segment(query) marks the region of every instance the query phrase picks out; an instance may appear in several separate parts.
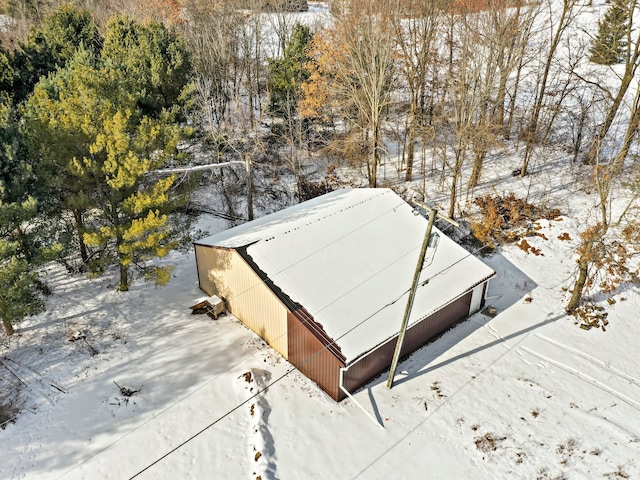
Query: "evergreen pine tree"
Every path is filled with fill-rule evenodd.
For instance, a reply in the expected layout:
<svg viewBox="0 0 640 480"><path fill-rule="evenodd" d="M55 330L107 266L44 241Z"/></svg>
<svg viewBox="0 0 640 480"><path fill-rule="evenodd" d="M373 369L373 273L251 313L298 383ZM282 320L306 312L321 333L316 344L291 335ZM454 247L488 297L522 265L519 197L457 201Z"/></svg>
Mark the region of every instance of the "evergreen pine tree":
<svg viewBox="0 0 640 480"><path fill-rule="evenodd" d="M14 71L11 62L11 56L0 45L0 102L6 105L10 104L13 93Z"/></svg>
<svg viewBox="0 0 640 480"><path fill-rule="evenodd" d="M78 156L89 155L88 147L95 132L97 118L97 108L91 103L98 100L94 97L81 98L77 95L67 96L66 89L75 87L74 82L81 83L92 69L96 61L91 52L81 48L66 67L40 81L27 101L22 105L21 112L24 124L23 135L26 149L34 169L37 180L31 191L37 196L41 217L50 224L49 237L56 237L65 248L62 258L68 269L82 270L89 260L91 253L83 240L86 212L94 206L96 183L90 178L78 177L72 159ZM76 261L79 252L81 264Z"/></svg>
<svg viewBox="0 0 640 480"><path fill-rule="evenodd" d="M37 275L36 266L43 258L34 242L33 233L34 228L33 220L37 212L35 199L27 194L27 183L32 180L28 166L19 157L19 134L16 128L17 123L14 112L10 104L0 101L0 142L2 146L0 150L0 318L7 336L14 333L14 324L26 317L42 310L44 306L41 285ZM28 223L30 232L24 228Z"/></svg>
<svg viewBox="0 0 640 480"><path fill-rule="evenodd" d="M630 10L631 10L630 3L636 0L613 0L602 19L598 23L598 31L597 36L593 38L590 53L590 60L595 63L605 65L611 65L623 62L627 46L627 32Z"/></svg>
<svg viewBox="0 0 640 480"><path fill-rule="evenodd" d="M186 43L176 30L157 22L142 24L126 16L116 16L108 24L102 51L102 59L105 64L121 70L130 81L138 98L138 104L144 114L156 118L164 111L174 110L175 114L186 102L190 86L192 66L188 49Z"/></svg>
<svg viewBox="0 0 640 480"><path fill-rule="evenodd" d="M37 152L41 165L40 172L50 172L49 186L53 193L63 190L65 197L64 207L72 212L75 207L92 211L90 221L83 224L78 232L86 246L94 248L89 265L97 274L114 264L120 269L119 290L128 290L130 268L137 267L149 278L160 284L168 282L170 269L149 266L145 260L166 255L176 244L178 233L168 221L168 215L176 206L173 177L157 179L149 175L151 171L162 167L168 159L180 161L176 145L189 132L173 122L170 112L160 113L157 118L144 115L134 83L122 70L111 65L97 66L89 58L79 59L50 78L39 83L24 108L25 126L30 132L30 142L38 144Z"/></svg>
<svg viewBox="0 0 640 480"><path fill-rule="evenodd" d="M312 37L309 27L296 23L293 28L291 36L286 45L283 57L278 59L271 60L268 67L269 77L268 83L270 95L270 103L269 110L273 115L284 117L296 110L301 91L301 85L308 77L308 73L305 67L310 58L307 51L310 45Z"/></svg>
<svg viewBox="0 0 640 480"><path fill-rule="evenodd" d="M73 58L77 49L82 46L96 55L102 42L96 26L88 10L66 4L48 14L45 18L41 27L37 29L32 29L25 42L20 42L13 56L13 66L16 77L14 83L16 105L26 98L32 91L36 83L43 77L65 66L69 60Z"/></svg>

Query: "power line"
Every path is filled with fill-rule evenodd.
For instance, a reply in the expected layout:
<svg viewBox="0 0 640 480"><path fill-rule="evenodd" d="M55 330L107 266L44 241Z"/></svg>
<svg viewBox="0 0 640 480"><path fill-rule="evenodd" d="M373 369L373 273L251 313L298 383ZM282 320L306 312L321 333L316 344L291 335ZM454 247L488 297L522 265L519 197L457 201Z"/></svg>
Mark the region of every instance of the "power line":
<svg viewBox="0 0 640 480"><path fill-rule="evenodd" d="M263 393L286 377L292 372L296 371L324 351L376 315L385 308L392 305L400 299L408 290L404 292L396 299L380 308L375 312L364 319L340 336L330 342L315 353L311 355L299 366L294 366L279 377L271 382L266 386L259 390L254 394L231 409L205 427L142 469L132 476L129 480L135 478L163 460L219 422L224 419L237 410L248 403L259 395Z"/></svg>
<svg viewBox="0 0 640 480"><path fill-rule="evenodd" d="M340 336L334 339L315 353L311 355L298 366L294 366L286 372L252 395L225 413L193 435L148 465L131 477L129 480L137 477L175 452L224 419L279 382L293 372L299 369L327 349L374 317L383 310L399 301L411 289L408 289L403 292L395 299L381 307L370 315L359 322ZM469 252L455 263L435 273L425 281L420 283L418 288L427 284L429 280L443 273L456 264L469 257L474 255L485 247L481 247L474 252Z"/></svg>
<svg viewBox="0 0 640 480"><path fill-rule="evenodd" d="M386 308L394 304L410 291L406 289L393 300L384 305L340 335L303 361L298 367L294 366L282 375L254 394L228 411L211 423L166 453L130 478L133 479L172 454L176 451L237 410L259 395L265 392L290 374L306 364L318 355L361 326ZM62 478L72 471L94 458L115 444L133 433L196 393L207 385L216 380L236 367L253 355L246 355L215 377L203 384L195 390L179 400L173 403L154 416L111 443L57 478ZM445 272L454 265L475 254L485 247L481 247L474 252L469 252L454 263L436 272L425 281L420 283L420 287L426 285L428 281ZM330 243L334 243L405 204L403 202L387 210L365 224L352 230ZM282 269L274 275L282 273L307 258L328 247L331 244L327 244L322 247L310 253L296 262ZM390 264L384 267L383 270L396 263L418 248L417 247L400 256ZM253 286L237 294L239 298L258 286ZM380 273L378 270L358 285L361 285ZM322 310L327 308L339 300L342 296L325 305ZM273 341L281 338L286 334L282 334ZM301 323L294 328L302 327Z"/></svg>
<svg viewBox="0 0 640 480"><path fill-rule="evenodd" d="M64 477L69 473L92 459L120 441L165 413L169 410L185 400L212 382L213 382L239 365L253 355L246 355L218 375L203 384L195 390L168 406L157 414L106 446L61 475L58 479ZM349 231L332 242L334 243L362 228L366 225L397 209L405 203L401 202L378 215L367 223ZM297 264L328 247L331 244L326 244L318 249L313 251L293 264L287 266L274 274L274 276L283 273ZM236 299L248 293L252 290L258 287L258 285L254 285L237 294ZM316 354L304 361L302 365L306 364L310 360L323 350L319 350ZM273 343L288 334L282 334L272 340ZM411 252L407 252L396 260L392 264L400 260ZM365 279L363 283L372 278L380 272L378 272ZM339 298L326 305L323 309L328 307L337 301ZM243 405L241 404L225 415L225 416ZM295 328L302 328L302 322L294 327ZM339 339L351 331L350 330L337 339ZM354 329L361 325L357 324ZM250 400L255 397L249 397ZM372 316L379 312L375 312ZM328 345L332 345L335 341ZM388 265L383 268L388 268ZM365 319L362 323L368 319Z"/></svg>

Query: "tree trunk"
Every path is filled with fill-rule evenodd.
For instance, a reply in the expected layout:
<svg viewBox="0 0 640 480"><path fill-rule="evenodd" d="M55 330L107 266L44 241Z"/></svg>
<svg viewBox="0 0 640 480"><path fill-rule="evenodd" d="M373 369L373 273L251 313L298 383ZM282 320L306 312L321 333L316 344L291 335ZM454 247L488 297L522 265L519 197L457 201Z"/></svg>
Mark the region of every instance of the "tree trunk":
<svg viewBox="0 0 640 480"><path fill-rule="evenodd" d="M455 210L455 206L457 195L457 185L461 166L462 162L458 157L463 154L459 150L456 154L456 165L452 170L451 177L451 181L450 198L448 212L447 214L449 218L454 218Z"/></svg>
<svg viewBox="0 0 640 480"><path fill-rule="evenodd" d="M513 68L512 66L512 58L516 47L514 38L507 53L507 58L503 61L499 61L499 81L495 105L495 109L492 122L504 128L504 121L505 119L507 84ZM519 17L519 11L520 7L518 4L517 16Z"/></svg>
<svg viewBox="0 0 640 480"><path fill-rule="evenodd" d="M246 155L245 160L246 185L247 193L247 212L248 220L251 221L254 219L253 202L253 195L252 176L251 159L249 155Z"/></svg>
<svg viewBox="0 0 640 480"><path fill-rule="evenodd" d="M543 145L545 145L553 129L554 124L557 118L561 111L561 106L570 92L571 88L570 81L571 83L571 77L567 77L565 82L559 95L554 96L555 107L554 105L551 109L552 113L547 123L544 133L540 136L540 140Z"/></svg>
<svg viewBox="0 0 640 480"><path fill-rule="evenodd" d="M572 294L566 309L566 313L573 314L582 301L584 288L589 278L589 270L596 262L602 260L605 254L599 250L602 241L605 237L610 227L605 200L609 197L609 188L598 184L600 198L601 200L599 207L601 216L601 223L593 231L589 236L584 238L582 246L579 248L578 269L578 277L573 287Z"/></svg>
<svg viewBox="0 0 640 480"><path fill-rule="evenodd" d="M87 248L84 239L85 227L83 217L81 211L77 209L73 209L73 213L79 245L79 249L81 257L83 264L86 264L89 260L89 256Z"/></svg>
<svg viewBox="0 0 640 480"><path fill-rule="evenodd" d="M579 274L573 288L571 297L565 311L569 314L574 314L579 305L582 299L584 287L588 278L589 262L583 259L578 261Z"/></svg>
<svg viewBox="0 0 640 480"><path fill-rule="evenodd" d="M619 152L615 157L613 166L615 173L621 172L636 134L640 125L640 88L639 86L636 92L630 117L628 123L623 144Z"/></svg>
<svg viewBox="0 0 640 480"><path fill-rule="evenodd" d="M372 130L370 148L371 151L370 156L368 168L369 172L369 188L377 188L377 173L378 159L379 131L379 127L375 126Z"/></svg>
<svg viewBox="0 0 640 480"><path fill-rule="evenodd" d="M584 164L595 164L600 146L612 125L629 87L635 75L640 57L640 36L636 38L633 51L628 51L625 61L625 70L617 93L597 134L595 134L588 152L584 160ZM631 23L628 26L628 44L631 45L630 37L631 31ZM633 21L634 13L633 7L630 13L630 22Z"/></svg>
<svg viewBox="0 0 640 480"><path fill-rule="evenodd" d="M575 163L578 159L582 146L583 141L584 129L586 123L588 112L587 108L583 106L581 109L579 120L577 123L577 130L574 142L574 154L572 162Z"/></svg>
<svg viewBox="0 0 640 480"><path fill-rule="evenodd" d="M14 333L14 328L10 319L6 318L3 317L2 322L3 320L3 325L7 336L12 336Z"/></svg>
<svg viewBox="0 0 640 480"><path fill-rule="evenodd" d="M489 148L489 142L493 142L494 130L490 125L490 114L488 102L484 102L480 108L481 109L478 123L476 127L476 135L472 142L474 157L474 162L470 179L469 178L468 190L473 189L478 185L482 172L483 164Z"/></svg>
<svg viewBox="0 0 640 480"><path fill-rule="evenodd" d="M472 191L478 185L480 178L482 170L484 160L486 156L486 150L478 149L480 150L476 150L475 155L474 162L471 175L469 182L469 187Z"/></svg>
<svg viewBox="0 0 640 480"><path fill-rule="evenodd" d="M508 74L509 72L505 70L501 70L499 86L498 87L496 103L496 108L494 116L494 123L501 126L503 130L505 126L504 123L505 119L506 101L506 97Z"/></svg>
<svg viewBox="0 0 640 480"><path fill-rule="evenodd" d="M411 100L409 122L408 137L407 144L408 142L407 157L406 169L405 176L405 181L411 181L412 177L414 157L415 147L415 133L416 111L416 103L415 95L411 94Z"/></svg>
<svg viewBox="0 0 640 480"><path fill-rule="evenodd" d="M547 92L549 77L553 60L563 34L568 25L566 19L570 12L573 6L574 0L564 0L561 16L549 49L544 68L542 77L534 104L531 119L526 131L526 145L520 175L523 178L527 173L528 165L530 161L534 144L537 138L539 122L544 102Z"/></svg>
<svg viewBox="0 0 640 480"><path fill-rule="evenodd" d="M513 128L514 116L515 116L516 100L518 94L518 90L520 85L520 81L524 64L523 58L521 58L516 71L516 75L514 83L513 90L509 103L508 110L508 120L504 130L503 134L506 140L510 139Z"/></svg>
<svg viewBox="0 0 640 480"><path fill-rule="evenodd" d="M120 218L118 218L117 208L115 204L112 204L112 212L114 212L113 221L116 231L116 251L118 256L119 270L119 282L118 291L129 291L128 268L128 264L129 262L120 251L120 247L124 242L120 228Z"/></svg>
<svg viewBox="0 0 640 480"><path fill-rule="evenodd" d="M611 127L631 81L633 77L632 75L627 75L625 71L620 88L611 106L608 111L604 121L599 130L594 136L587 154L583 162L590 165L595 164L600 147L602 141Z"/></svg>
<svg viewBox="0 0 640 480"><path fill-rule="evenodd" d="M124 263L122 259L120 259L119 263L120 277L118 290L124 292L129 290L128 271L128 267Z"/></svg>

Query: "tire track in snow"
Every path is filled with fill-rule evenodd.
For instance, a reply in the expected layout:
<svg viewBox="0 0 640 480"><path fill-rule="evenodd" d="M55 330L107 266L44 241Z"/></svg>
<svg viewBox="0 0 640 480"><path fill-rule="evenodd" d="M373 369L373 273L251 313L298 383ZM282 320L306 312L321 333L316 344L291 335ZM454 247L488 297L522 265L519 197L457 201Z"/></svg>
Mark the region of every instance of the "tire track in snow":
<svg viewBox="0 0 640 480"><path fill-rule="evenodd" d="M486 323L482 326L487 332L497 340L501 341L501 347L507 351L516 353L525 364L532 365L518 349L514 350L510 345L509 347L507 340L498 333L493 326L490 325L490 323ZM519 342L523 340L521 339Z"/></svg>
<svg viewBox="0 0 640 480"><path fill-rule="evenodd" d="M466 458L488 478L493 478L493 474L472 454L473 450L468 448L453 440L433 433L432 431L422 431L423 426L427 425L432 416L438 414L442 407L448 405L450 400L461 392L470 385L478 380L478 378L494 365L497 361L510 353L514 353L519 356L522 361L529 365L533 365L516 346L529 337L529 333L515 338L516 347L511 347L508 343L509 339L506 339L498 333L496 329L488 322L480 322L474 319L473 321L480 323L482 328L498 341L503 351L498 358L493 360L474 376L473 379L466 382L449 395L447 399L436 406L434 410L430 411L426 418L414 427L407 425L397 419L392 417L388 417L388 421L395 423L407 431L407 435L397 442L392 448L405 441L407 437L415 433L426 437L430 437L446 443L454 447L457 451L462 451ZM364 473L370 468L372 463L358 474L354 478L362 477Z"/></svg>
<svg viewBox="0 0 640 480"><path fill-rule="evenodd" d="M591 363L608 371L633 384L640 387L640 381L633 377L612 366L606 362L599 359L577 349L562 343L539 334L535 334L536 337L559 348L575 355L583 358Z"/></svg>
<svg viewBox="0 0 640 480"><path fill-rule="evenodd" d="M520 349L528 354L546 362L559 368L587 383L592 385L614 396L628 405L632 408L640 412L640 402L636 401L630 396L614 388L607 383L583 372L580 368L573 367L562 361L556 359L527 347L521 345ZM640 398L640 394L636 394L634 398ZM566 353L572 353L565 350L562 350Z"/></svg>

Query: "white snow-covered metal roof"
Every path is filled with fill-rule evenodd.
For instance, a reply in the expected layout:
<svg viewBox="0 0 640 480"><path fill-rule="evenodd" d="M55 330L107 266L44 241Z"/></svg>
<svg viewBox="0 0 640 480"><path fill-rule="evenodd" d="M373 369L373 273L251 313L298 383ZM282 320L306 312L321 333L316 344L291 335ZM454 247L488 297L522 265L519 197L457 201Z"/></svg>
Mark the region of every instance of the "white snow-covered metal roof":
<svg viewBox="0 0 640 480"><path fill-rule="evenodd" d="M348 364L398 333L427 223L424 217L414 214L413 208L389 189L345 189L332 192L199 241L198 244L231 248L246 247L246 253L264 274L293 301L303 306L336 342L345 356ZM409 326L433 313L495 274L493 270L435 228L440 237L435 249L429 248L414 301Z"/></svg>

